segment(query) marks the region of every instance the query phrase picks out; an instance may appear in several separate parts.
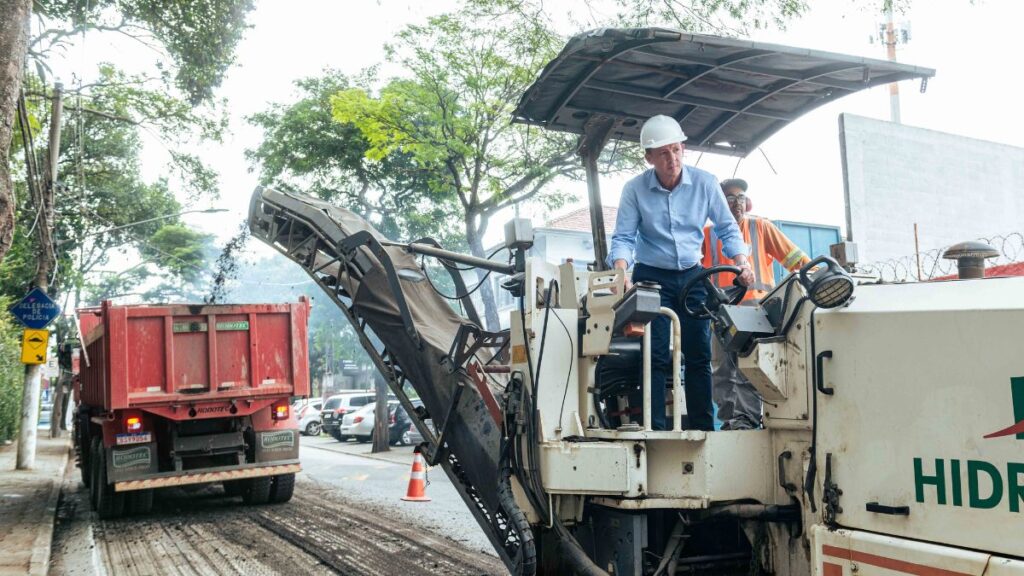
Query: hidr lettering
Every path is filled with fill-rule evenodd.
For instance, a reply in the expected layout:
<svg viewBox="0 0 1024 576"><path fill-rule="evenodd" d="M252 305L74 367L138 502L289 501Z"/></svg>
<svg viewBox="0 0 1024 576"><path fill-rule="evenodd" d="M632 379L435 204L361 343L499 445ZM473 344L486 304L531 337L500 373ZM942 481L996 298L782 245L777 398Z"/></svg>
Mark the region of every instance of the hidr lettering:
<svg viewBox="0 0 1024 576"><path fill-rule="evenodd" d="M1024 463L1009 462L1006 466L1006 476L1002 476L999 467L991 463L977 460L967 460L964 467L960 460L952 459L947 462L942 459L934 459L927 468L922 458L914 458L913 465L914 470L915 498L918 503L932 503L940 505L948 505L948 495L952 495L952 506L963 506L964 498L961 470L965 468L967 477L967 507L978 509L993 509L1005 504L1010 511L1019 513L1024 499Z"/></svg>

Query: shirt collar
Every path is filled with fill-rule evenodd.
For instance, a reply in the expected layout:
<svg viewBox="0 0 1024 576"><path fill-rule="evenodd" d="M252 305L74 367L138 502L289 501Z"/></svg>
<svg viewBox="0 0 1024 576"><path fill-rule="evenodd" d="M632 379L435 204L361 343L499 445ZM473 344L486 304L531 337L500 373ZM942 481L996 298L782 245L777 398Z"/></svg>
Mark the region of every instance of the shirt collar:
<svg viewBox="0 0 1024 576"><path fill-rule="evenodd" d="M649 189L657 191L666 190L661 185L657 178L654 168L649 168L647 172L647 185ZM681 182L675 187L678 188L684 185L689 185L692 183L690 171L684 164L681 169L682 175Z"/></svg>

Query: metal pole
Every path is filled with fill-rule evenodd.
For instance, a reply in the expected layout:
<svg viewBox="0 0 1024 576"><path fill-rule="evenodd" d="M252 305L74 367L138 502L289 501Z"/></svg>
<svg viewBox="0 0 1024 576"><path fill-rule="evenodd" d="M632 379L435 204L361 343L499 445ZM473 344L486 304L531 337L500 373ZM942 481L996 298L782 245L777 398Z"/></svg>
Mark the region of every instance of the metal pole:
<svg viewBox="0 0 1024 576"><path fill-rule="evenodd" d="M681 431L682 394L680 377L681 363L681 323L679 317L671 308L665 307L660 307L660 313L670 319L672 328L672 338L671 342L672 350L672 358L673 408L672 412L673 422L672 430L677 432Z"/></svg>
<svg viewBox="0 0 1024 576"><path fill-rule="evenodd" d="M651 419L652 415L651 398L651 334L653 327L653 323L649 323L644 328L642 348L642 398L643 430L648 431L652 430Z"/></svg>
<svg viewBox="0 0 1024 576"><path fill-rule="evenodd" d="M586 175L595 259L595 271L602 271L607 269L606 259L608 253L604 222L603 206L601 198L597 162L601 152L604 147L615 124L615 118L600 116L591 119L584 128L584 133L579 142L577 152L581 158Z"/></svg>
<svg viewBox="0 0 1024 576"><path fill-rule="evenodd" d="M498 273L506 275L515 274L515 267L483 258L454 252L417 242L409 243L403 243L387 241L381 241L382 246L393 246L405 248L411 252L425 255Z"/></svg>
<svg viewBox="0 0 1024 576"><path fill-rule="evenodd" d="M887 19L886 24L886 34L885 41L887 48L887 56L889 61L896 62L896 36L894 22L893 10L891 2L886 12ZM891 121L898 124L901 123L900 114L899 91L898 82L889 83Z"/></svg>
<svg viewBox="0 0 1024 576"><path fill-rule="evenodd" d="M586 174L595 257L595 271L601 271L607 269L606 259L608 254L599 181L599 175L597 165L597 158L600 150L593 150L589 148L583 152L583 162Z"/></svg>
<svg viewBox="0 0 1024 576"><path fill-rule="evenodd" d="M922 281L922 272L920 254L918 231L918 226L916 222L914 224L915 257L916 259L918 282Z"/></svg>
<svg viewBox="0 0 1024 576"><path fill-rule="evenodd" d="M54 86L48 148L47 180L41 195L39 234L39 264L34 285L46 292L49 282L49 275L52 267L53 249L52 237L54 193L58 180L58 168L60 144L60 127L62 111L62 85L58 83ZM34 465L37 441L40 392L43 365L27 365L25 372L20 427L17 447L16 468L20 470L31 469Z"/></svg>

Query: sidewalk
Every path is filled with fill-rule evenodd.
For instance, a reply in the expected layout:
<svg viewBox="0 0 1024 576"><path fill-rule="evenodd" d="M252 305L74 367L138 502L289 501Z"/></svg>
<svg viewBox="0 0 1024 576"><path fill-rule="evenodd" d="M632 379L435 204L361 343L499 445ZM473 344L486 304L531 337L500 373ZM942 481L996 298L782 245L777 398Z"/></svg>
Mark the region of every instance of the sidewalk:
<svg viewBox="0 0 1024 576"><path fill-rule="evenodd" d="M70 440L66 432L64 438L50 439L47 432L40 430L34 469L26 471L15 470L16 458L16 444L0 447L0 575L28 574L42 576L47 574L54 526L54 519L64 472L69 460L70 450Z"/></svg>
<svg viewBox="0 0 1024 576"><path fill-rule="evenodd" d="M300 441L300 449L311 448L353 455L371 459L390 462L407 466L411 466L413 459L413 446L391 446L389 451L376 454L372 453L372 443L362 443L351 441L339 442L327 434L315 437L303 436Z"/></svg>

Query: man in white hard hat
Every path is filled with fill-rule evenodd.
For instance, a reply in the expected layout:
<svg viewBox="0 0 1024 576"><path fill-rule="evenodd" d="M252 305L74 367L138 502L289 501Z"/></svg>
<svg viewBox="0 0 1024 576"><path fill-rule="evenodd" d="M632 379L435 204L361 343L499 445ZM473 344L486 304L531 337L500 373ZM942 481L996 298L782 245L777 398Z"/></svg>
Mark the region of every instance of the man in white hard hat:
<svg viewBox="0 0 1024 576"><path fill-rule="evenodd" d="M690 429L713 430L710 321L691 318L682 313L679 299L681 287L701 269L704 224L710 219L717 238L721 240L724 252L743 271L738 280L747 286L754 281L747 259L748 249L715 177L708 172L682 164L685 136L677 120L658 114L646 121L641 130L641 142L646 160L652 167L628 182L623 190L607 263L626 271L635 261L632 282L649 281L661 285L661 306L672 308L680 317L682 328L682 352L685 358L685 396ZM669 346L670 325L667 317L662 316L652 322L652 418L651 427L656 430L672 429L666 421L664 383L671 370ZM698 309L707 295L702 284L691 290L688 302L691 309Z"/></svg>

